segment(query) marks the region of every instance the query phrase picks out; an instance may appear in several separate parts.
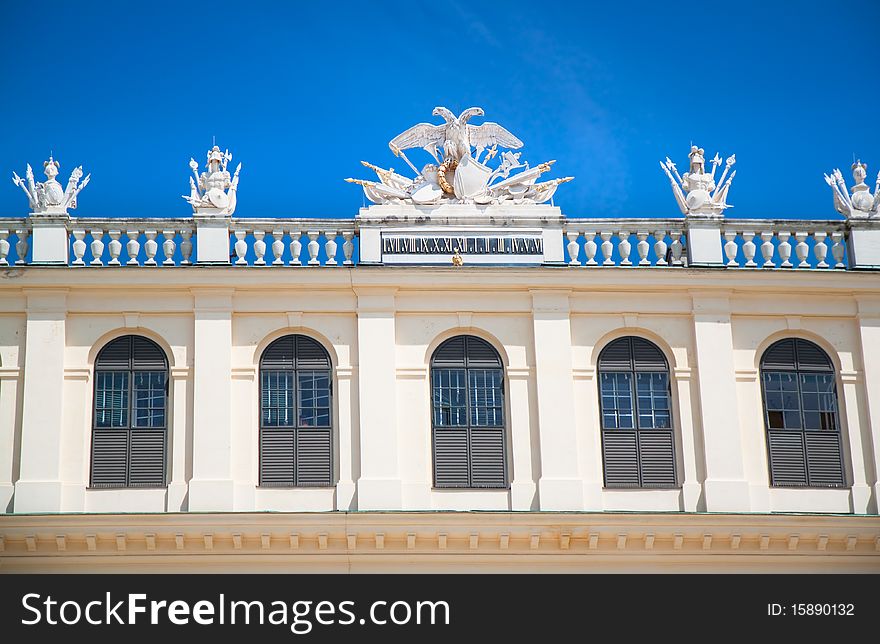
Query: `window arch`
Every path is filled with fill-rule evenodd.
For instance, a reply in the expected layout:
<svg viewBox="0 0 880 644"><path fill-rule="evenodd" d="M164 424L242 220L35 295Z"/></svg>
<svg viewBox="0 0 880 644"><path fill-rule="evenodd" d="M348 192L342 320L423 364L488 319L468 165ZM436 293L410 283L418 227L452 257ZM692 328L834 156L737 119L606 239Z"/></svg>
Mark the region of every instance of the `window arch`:
<svg viewBox="0 0 880 644"><path fill-rule="evenodd" d="M770 469L771 485L782 487L844 487L845 481L834 367L828 355L816 344L799 338L787 338L774 343L763 354L760 365L764 411Z"/></svg>
<svg viewBox="0 0 880 644"><path fill-rule="evenodd" d="M331 486L333 453L331 361L328 352L318 341L303 335L287 335L272 342L263 352L260 362L260 423L259 427L260 457L260 485L268 487L310 487Z"/></svg>
<svg viewBox="0 0 880 644"><path fill-rule="evenodd" d="M675 487L677 483L668 363L661 350L650 341L637 337L624 337L611 342L600 353L598 364L604 480L606 487L641 488Z"/></svg>
<svg viewBox="0 0 880 644"><path fill-rule="evenodd" d="M164 487L166 483L168 364L164 351L152 340L138 335L127 335L113 340L103 347L96 357L94 395L91 464L91 486L96 488L131 487Z"/></svg>
<svg viewBox="0 0 880 644"><path fill-rule="evenodd" d="M499 354L488 342L473 336L456 336L442 343L434 352L431 361L432 415L432 436L434 475L434 486L440 488L503 488L507 487L504 410L503 366Z"/></svg>

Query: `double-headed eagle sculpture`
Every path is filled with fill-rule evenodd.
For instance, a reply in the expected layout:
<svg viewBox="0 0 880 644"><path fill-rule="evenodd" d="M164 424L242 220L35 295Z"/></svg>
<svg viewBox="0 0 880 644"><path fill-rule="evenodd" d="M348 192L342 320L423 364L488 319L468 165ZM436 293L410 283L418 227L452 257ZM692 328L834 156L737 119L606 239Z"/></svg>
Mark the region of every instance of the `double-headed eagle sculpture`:
<svg viewBox="0 0 880 644"><path fill-rule="evenodd" d="M370 181L350 178L345 181L361 185L367 198L376 204L399 203L430 205L444 202L488 204L508 202L515 203L542 203L550 200L559 185L574 178L566 177L538 183L538 177L549 170L553 160L531 168L527 162L520 163L521 153L510 152L523 146L522 141L497 123L487 122L477 125L468 123L472 117L485 115L482 108L472 107L465 110L457 117L445 107L436 107L432 113L443 118L443 124L419 123L389 141L391 151L402 159L417 176L410 178L363 161L363 165L373 170L380 180ZM422 148L435 160L419 170L409 159L403 150ZM500 154L500 162L493 168L486 164L498 155L499 146L508 150ZM511 176L516 169L521 171Z"/></svg>

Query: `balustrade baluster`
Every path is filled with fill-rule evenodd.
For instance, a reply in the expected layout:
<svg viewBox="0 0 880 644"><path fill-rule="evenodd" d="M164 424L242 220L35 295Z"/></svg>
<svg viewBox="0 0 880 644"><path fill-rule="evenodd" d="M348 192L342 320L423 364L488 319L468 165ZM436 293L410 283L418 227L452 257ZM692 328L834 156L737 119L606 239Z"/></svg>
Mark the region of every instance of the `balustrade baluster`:
<svg viewBox="0 0 880 644"><path fill-rule="evenodd" d="M755 239L758 238L758 232L744 231L742 236L745 241L743 248L743 252L745 259L745 266L750 268L757 267L757 263L755 261L757 247L755 243Z"/></svg>
<svg viewBox="0 0 880 644"><path fill-rule="evenodd" d="M601 248L604 258L603 265L614 265L614 262L612 258L613 250L613 245L610 240L613 234L610 232L600 232L599 235L602 241Z"/></svg>
<svg viewBox="0 0 880 644"><path fill-rule="evenodd" d="M92 258L90 265L100 267L104 266L103 257L105 246L103 239L104 233L103 229L90 229L89 233L92 239L90 247Z"/></svg>
<svg viewBox="0 0 880 644"><path fill-rule="evenodd" d="M264 257L266 249L266 244L264 240L265 232L261 230L253 230L254 242L254 249L255 257L254 266L265 266L266 264Z"/></svg>
<svg viewBox="0 0 880 644"><path fill-rule="evenodd" d="M275 230L270 234L274 239L271 245L274 258L271 265L283 265L283 257L284 248L283 237L284 233L283 230Z"/></svg>
<svg viewBox="0 0 880 644"><path fill-rule="evenodd" d="M109 243L109 249L110 259L108 265L115 266L120 266L119 256L120 256L122 249L122 245L119 239L121 235L121 231L117 230L112 230L108 232L111 239Z"/></svg>
<svg viewBox="0 0 880 644"><path fill-rule="evenodd" d="M193 244L191 240L192 230L186 229L180 231L182 239L180 246L180 248L182 259L180 263L182 267L191 264L190 258L193 248Z"/></svg>
<svg viewBox="0 0 880 644"><path fill-rule="evenodd" d="M766 268L775 268L775 263L773 259L775 249L772 240L775 234L771 231L763 231L760 235L762 240L761 249L762 256L764 260L763 267Z"/></svg>
<svg viewBox="0 0 880 644"><path fill-rule="evenodd" d="M620 266L631 266L632 262L630 258L631 250L631 244L629 240L630 236L630 232L627 230L623 230L618 233L619 241L618 247L621 259Z"/></svg>
<svg viewBox="0 0 880 644"><path fill-rule="evenodd" d="M639 257L639 266L650 265L650 261L647 257L649 250L649 245L647 242L648 233L644 232L636 232L637 241L637 250Z"/></svg>
<svg viewBox="0 0 880 644"><path fill-rule="evenodd" d="M72 263L72 266L86 266L83 258L86 248L86 244L84 240L87 231L81 229L71 231L75 241L72 243L72 248L75 259Z"/></svg>
<svg viewBox="0 0 880 644"><path fill-rule="evenodd" d="M18 265L22 265L26 264L26 256L29 247L28 240L29 233L28 229L18 229L15 231L18 238L15 248L16 248L17 258L15 264Z"/></svg>
<svg viewBox="0 0 880 644"><path fill-rule="evenodd" d="M139 264L138 259L140 249L140 245L138 238L140 234L138 230L131 230L126 233L129 239L126 245L126 251L129 257L129 258L125 265L133 265L135 266Z"/></svg>
<svg viewBox="0 0 880 644"><path fill-rule="evenodd" d="M831 234L833 245L831 251L835 262L834 269L845 269L846 267L843 261L844 257L845 247L843 243L844 233L839 231L836 231Z"/></svg>
<svg viewBox="0 0 880 644"><path fill-rule="evenodd" d="M828 249L826 242L827 234L825 231L815 231L813 235L815 241L814 252L817 262L816 268L828 268L829 266L826 261Z"/></svg>
<svg viewBox="0 0 880 644"><path fill-rule="evenodd" d="M568 230L565 234L568 240L567 249L570 259L568 263L571 266L579 266L580 262L578 258L579 252L579 247L577 241L580 235L579 231L573 230Z"/></svg>
<svg viewBox="0 0 880 644"><path fill-rule="evenodd" d="M653 234L655 241L654 246L654 250L656 258L656 265L660 266L664 266L668 264L666 257L668 247L665 240L667 232L665 229L656 231Z"/></svg>
<svg viewBox="0 0 880 644"><path fill-rule="evenodd" d="M145 266L158 266L155 257L158 251L158 244L156 241L157 231L151 230L144 231L144 234L146 239L144 247L146 257Z"/></svg>
<svg viewBox="0 0 880 644"><path fill-rule="evenodd" d="M306 233L309 239L307 249L310 257L308 261L308 265L313 266L319 266L320 262L318 258L319 246L317 240L320 234L320 231L310 231Z"/></svg>
<svg viewBox="0 0 880 644"><path fill-rule="evenodd" d="M783 231L779 231L777 235L780 241L778 249L781 261L780 268L791 268L793 264L789 261L790 259L792 250L791 245L788 241L791 235L790 232Z"/></svg>
<svg viewBox="0 0 880 644"><path fill-rule="evenodd" d="M175 264L174 256L176 247L175 239L176 231L172 230L163 230L162 234L165 240L162 245L163 254L165 258L162 263L165 266L174 266Z"/></svg>
<svg viewBox="0 0 880 644"><path fill-rule="evenodd" d="M736 257L738 250L736 242L737 232L733 230L725 230L722 235L726 241L724 245L724 253L728 260L726 265L729 267L739 267Z"/></svg>
<svg viewBox="0 0 880 644"><path fill-rule="evenodd" d="M337 252L337 244L336 239L338 232L334 230L329 230L324 232L326 241L325 246L325 250L327 257L326 265L337 266L336 254Z"/></svg>
<svg viewBox="0 0 880 644"><path fill-rule="evenodd" d="M796 256L799 261L798 268L809 268L810 266L807 260L809 252L809 247L806 242L809 232L798 231L794 233L794 235L797 242L795 249Z"/></svg>
<svg viewBox="0 0 880 644"><path fill-rule="evenodd" d="M675 266L680 266L684 263L682 261L683 245L681 241L681 231L675 230L670 231L672 258L672 264Z"/></svg>
<svg viewBox="0 0 880 644"><path fill-rule="evenodd" d="M343 252L345 258L343 264L348 266L353 265L352 255L353 255L354 246L352 240L354 236L354 231L344 231L342 234L344 239Z"/></svg>
<svg viewBox="0 0 880 644"><path fill-rule="evenodd" d="M8 266L8 259L7 259L10 248L10 244L8 240L9 230L0 230L0 266Z"/></svg>
<svg viewBox="0 0 880 644"><path fill-rule="evenodd" d="M586 261L585 266L593 266L597 265L595 258L597 251L597 245L595 241L595 233L587 232L584 233L585 239L584 249L586 257Z"/></svg>
<svg viewBox="0 0 880 644"><path fill-rule="evenodd" d="M246 240L247 232L246 230L235 230L233 234L236 240L234 244L234 249L237 259L234 265L243 266L247 266L247 261L246 257L247 251L247 244Z"/></svg>
<svg viewBox="0 0 880 644"><path fill-rule="evenodd" d="M296 229L292 229L290 232L290 245L291 257L290 266L301 266L302 263L300 258L302 250L301 236L302 234L300 230Z"/></svg>

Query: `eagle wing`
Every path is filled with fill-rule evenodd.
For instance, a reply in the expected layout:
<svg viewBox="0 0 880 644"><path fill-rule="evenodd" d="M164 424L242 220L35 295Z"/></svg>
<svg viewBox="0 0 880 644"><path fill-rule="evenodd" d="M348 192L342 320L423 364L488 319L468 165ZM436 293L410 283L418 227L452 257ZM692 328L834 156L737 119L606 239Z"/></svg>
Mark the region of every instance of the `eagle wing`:
<svg viewBox="0 0 880 644"><path fill-rule="evenodd" d="M397 136L389 142L389 146L393 152L413 148L424 148L433 145L442 145L445 139L446 124L438 125L426 123L420 123L408 129Z"/></svg>
<svg viewBox="0 0 880 644"><path fill-rule="evenodd" d="M516 149L523 146L523 142L503 127L496 123L492 122L485 122L480 125L467 124L470 145L477 148L486 148L496 144L509 149Z"/></svg>

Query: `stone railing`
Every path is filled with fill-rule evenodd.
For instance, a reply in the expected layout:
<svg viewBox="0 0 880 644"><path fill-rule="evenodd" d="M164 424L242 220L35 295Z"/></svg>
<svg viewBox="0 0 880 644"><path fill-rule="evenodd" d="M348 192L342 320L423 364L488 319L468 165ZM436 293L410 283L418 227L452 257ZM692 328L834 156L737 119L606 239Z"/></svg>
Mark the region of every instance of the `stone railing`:
<svg viewBox="0 0 880 644"><path fill-rule="evenodd" d="M685 253L684 220L645 219L617 220L605 219L568 219L564 231L567 263L572 266L687 266L687 257Z"/></svg>
<svg viewBox="0 0 880 644"><path fill-rule="evenodd" d="M239 267L350 267L361 263L382 264L382 231L446 231L484 231L503 235L522 230L542 234L545 242L537 263L589 268L634 267L649 268L706 267L733 269L778 269L817 270L880 269L880 220L737 219L709 216L692 216L670 219L630 218L565 218L555 209L555 216L525 218L509 209L496 214L481 211L479 219L418 211L408 219L399 213L374 217L366 210L356 219L191 217L185 218L76 218L33 215L26 218L0 218L0 266L47 265L78 267L184 267L192 265L231 265Z"/></svg>
<svg viewBox="0 0 880 644"><path fill-rule="evenodd" d="M356 221L352 219L240 219L232 221L231 234L231 255L235 266L351 266L355 264Z"/></svg>

